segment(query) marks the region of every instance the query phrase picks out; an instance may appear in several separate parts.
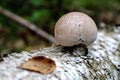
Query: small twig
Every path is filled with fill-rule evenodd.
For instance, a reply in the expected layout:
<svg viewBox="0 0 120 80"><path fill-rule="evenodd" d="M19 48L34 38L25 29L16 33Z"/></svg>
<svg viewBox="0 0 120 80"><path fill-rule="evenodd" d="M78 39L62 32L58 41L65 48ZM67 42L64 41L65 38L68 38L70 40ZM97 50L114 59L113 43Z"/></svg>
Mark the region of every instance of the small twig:
<svg viewBox="0 0 120 80"><path fill-rule="evenodd" d="M38 35L43 37L51 42L54 42L55 41L53 36L44 31L40 29L35 25L26 20L19 16L9 11L4 9L1 7L0 8L0 14L1 14L15 21L29 29L37 33Z"/></svg>

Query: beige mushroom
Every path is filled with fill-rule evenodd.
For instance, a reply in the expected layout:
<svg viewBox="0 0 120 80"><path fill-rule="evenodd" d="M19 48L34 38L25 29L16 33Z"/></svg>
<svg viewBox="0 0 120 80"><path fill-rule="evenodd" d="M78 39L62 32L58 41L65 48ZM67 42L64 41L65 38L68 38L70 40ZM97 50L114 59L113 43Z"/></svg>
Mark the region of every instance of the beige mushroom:
<svg viewBox="0 0 120 80"><path fill-rule="evenodd" d="M55 35L55 39L57 43L63 46L72 46L76 45L83 44L87 46L88 46L94 42L96 40L97 36L97 28L95 22L87 15L83 13L79 12L71 12L69 13L68 13L62 16L57 22L55 26L54 35Z"/></svg>

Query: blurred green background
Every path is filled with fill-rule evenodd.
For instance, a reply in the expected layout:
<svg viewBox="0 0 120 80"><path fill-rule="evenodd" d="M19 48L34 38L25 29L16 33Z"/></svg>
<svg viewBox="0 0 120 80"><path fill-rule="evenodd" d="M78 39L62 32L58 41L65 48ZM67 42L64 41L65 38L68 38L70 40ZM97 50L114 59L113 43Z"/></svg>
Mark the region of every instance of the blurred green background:
<svg viewBox="0 0 120 80"><path fill-rule="evenodd" d="M112 26L120 24L120 0L14 0L0 0L0 7L1 7L10 11L35 24L38 28L42 29L52 35L55 35L53 34L54 28L54 26L59 17L66 13L73 11L80 11L85 13L92 17L95 21L99 29L102 26L109 26L109 28ZM51 43L47 40L44 39L44 38L37 35L36 34L36 33L17 23L8 18L1 14L0 15L0 55L1 55L13 52L18 52L24 50L28 50L28 51L45 47L50 46L51 46Z"/></svg>

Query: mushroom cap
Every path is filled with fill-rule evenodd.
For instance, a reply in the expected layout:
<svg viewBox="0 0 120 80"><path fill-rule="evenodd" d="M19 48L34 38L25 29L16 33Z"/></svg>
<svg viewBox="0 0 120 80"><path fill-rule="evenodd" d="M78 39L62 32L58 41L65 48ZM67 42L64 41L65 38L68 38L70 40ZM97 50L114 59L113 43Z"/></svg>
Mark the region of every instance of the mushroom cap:
<svg viewBox="0 0 120 80"><path fill-rule="evenodd" d="M97 36L97 28L95 22L87 15L83 13L79 12L71 12L69 13L68 13L62 16L57 22L55 26L54 35L55 35L55 39L57 43L63 46L72 46L76 45L83 44L87 46L88 46L94 42L96 40Z"/></svg>

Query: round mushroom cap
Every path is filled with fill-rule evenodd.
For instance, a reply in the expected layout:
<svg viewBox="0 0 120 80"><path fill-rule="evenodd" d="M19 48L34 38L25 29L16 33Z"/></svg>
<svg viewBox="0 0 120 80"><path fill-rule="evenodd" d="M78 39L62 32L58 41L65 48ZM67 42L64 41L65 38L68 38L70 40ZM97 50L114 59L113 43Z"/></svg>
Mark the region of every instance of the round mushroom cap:
<svg viewBox="0 0 120 80"><path fill-rule="evenodd" d="M62 16L57 22L55 26L54 35L55 35L55 39L57 43L63 46L72 46L76 45L83 44L87 46L88 46L94 42L96 40L97 36L97 28L95 22L87 15L83 13L79 12L71 12L69 13L68 13Z"/></svg>

